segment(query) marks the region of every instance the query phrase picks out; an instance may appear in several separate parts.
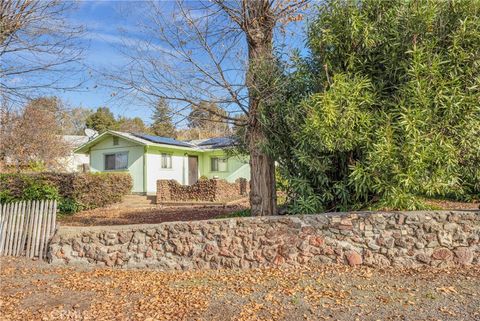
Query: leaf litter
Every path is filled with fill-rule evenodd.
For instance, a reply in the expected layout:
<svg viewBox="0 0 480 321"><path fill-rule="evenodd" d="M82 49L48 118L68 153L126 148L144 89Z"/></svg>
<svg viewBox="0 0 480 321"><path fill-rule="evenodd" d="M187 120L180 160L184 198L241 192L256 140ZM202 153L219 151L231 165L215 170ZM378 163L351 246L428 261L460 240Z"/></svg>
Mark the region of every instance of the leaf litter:
<svg viewBox="0 0 480 321"><path fill-rule="evenodd" d="M290 268L240 270L180 271L163 272L152 270L93 268L54 267L40 261L34 262L19 258L0 258L0 320L234 320L465 320L480 320L480 266L445 269L426 268L414 269L391 268L382 270L365 267L354 268L342 265L324 265Z"/></svg>

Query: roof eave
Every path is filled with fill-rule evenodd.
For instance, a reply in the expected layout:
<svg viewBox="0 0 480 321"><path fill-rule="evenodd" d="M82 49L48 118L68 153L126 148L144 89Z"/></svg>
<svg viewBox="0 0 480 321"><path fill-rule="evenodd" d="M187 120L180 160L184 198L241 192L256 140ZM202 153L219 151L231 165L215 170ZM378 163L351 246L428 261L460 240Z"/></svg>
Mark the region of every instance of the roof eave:
<svg viewBox="0 0 480 321"><path fill-rule="evenodd" d="M195 152L202 151L202 150L198 148L181 146L175 145L165 144L153 143L153 142L147 145L150 147L167 148L181 150L197 151Z"/></svg>
<svg viewBox="0 0 480 321"><path fill-rule="evenodd" d="M234 145L228 146L215 147L205 148L201 148L201 146L189 147L176 145L164 144L156 143L144 140L145 142L138 139L133 139L123 134L120 132L108 130L103 133L99 135L82 145L74 149L74 153L79 153L86 154L89 152L89 148L97 143L107 135L117 136L140 145L145 146L163 148L167 148L179 150L184 150L197 152L210 151L214 151L223 150L234 147Z"/></svg>
<svg viewBox="0 0 480 321"><path fill-rule="evenodd" d="M224 150L235 147L233 146L221 146L223 147L207 148L203 148L199 150L204 151L208 151L206 152L213 151Z"/></svg>
<svg viewBox="0 0 480 321"><path fill-rule="evenodd" d="M103 133L97 136L91 140L80 146L72 151L75 153L85 153L85 154L89 152L89 148L93 145L94 145L105 136L109 135L121 137L121 138L135 143L144 146L148 144L145 144L145 143L138 140L131 139L131 138L121 134L121 133L113 131L108 130Z"/></svg>

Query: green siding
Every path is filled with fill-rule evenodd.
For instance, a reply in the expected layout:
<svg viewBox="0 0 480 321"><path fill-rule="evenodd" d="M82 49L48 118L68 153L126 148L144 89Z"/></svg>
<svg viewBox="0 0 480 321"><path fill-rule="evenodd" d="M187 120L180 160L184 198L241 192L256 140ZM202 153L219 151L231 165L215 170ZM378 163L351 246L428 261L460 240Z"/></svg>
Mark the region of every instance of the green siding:
<svg viewBox="0 0 480 321"><path fill-rule="evenodd" d="M182 150L166 147L148 146L146 154L146 191L150 194L155 193L156 189L156 181L159 179L173 179L182 184L188 184L188 155L193 155L198 156L199 162L199 173L201 170L201 156L198 152L194 152L187 150ZM161 153L166 153L172 156L172 168L168 169L161 168Z"/></svg>
<svg viewBox="0 0 480 321"><path fill-rule="evenodd" d="M200 171L200 175L203 175L209 178L217 177L228 181L233 182L239 178L246 178L250 181L250 167L248 161L248 157L242 156L232 156L228 158L227 165L227 172L217 172L211 171L211 158L216 157L227 157L224 151L219 150L217 151L212 151L204 152L201 158L202 158Z"/></svg>
<svg viewBox="0 0 480 321"><path fill-rule="evenodd" d="M129 172L132 177L133 183L132 192L139 193L145 192L144 181L144 162L143 158L144 152L144 146L121 138L119 138L119 144L115 146L113 144L113 140L112 136L108 136L90 148L90 168L92 172L105 172L105 166L104 155L106 154L120 152L128 152L128 170L122 170L122 172Z"/></svg>
<svg viewBox="0 0 480 321"><path fill-rule="evenodd" d="M105 172L105 154L120 152L128 152L128 169L121 171L130 173L133 180L133 188L131 192L155 194L156 190L156 181L159 179L174 179L181 184L188 184L188 155L193 155L198 156L198 167L199 171L198 176L205 176L209 178L217 177L232 182L241 177L250 179L250 168L248 162L248 157L234 156L228 158L227 171L223 172L211 172L211 157L226 157L225 152L221 150L209 151L195 151L175 146L159 146L143 145L134 141L120 137L118 139L118 145L113 145L113 135L107 134L96 143L89 148L90 160L90 167L92 172ZM167 153L172 155L172 169L161 169L161 153Z"/></svg>

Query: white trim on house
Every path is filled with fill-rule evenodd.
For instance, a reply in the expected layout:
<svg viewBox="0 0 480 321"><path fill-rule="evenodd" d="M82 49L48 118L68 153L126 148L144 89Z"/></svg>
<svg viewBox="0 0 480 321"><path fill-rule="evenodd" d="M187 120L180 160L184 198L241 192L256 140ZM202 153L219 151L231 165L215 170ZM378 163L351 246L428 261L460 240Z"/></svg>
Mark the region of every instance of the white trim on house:
<svg viewBox="0 0 480 321"><path fill-rule="evenodd" d="M142 145L147 146L151 146L182 150L196 151L203 150L197 147L176 146L178 145L164 144L154 143L150 141L141 138L129 133L109 130L95 137L91 140L74 150L75 153L88 153L88 149L95 144L103 139L107 135L117 136L132 142Z"/></svg>
<svg viewBox="0 0 480 321"><path fill-rule="evenodd" d="M188 176L188 156L198 156L198 176L204 175L211 178L216 177L232 181L240 177L250 177L248 163L232 158L232 162L228 160L225 171L211 171L211 157L230 159L223 150L228 147L231 141L233 146L233 139L228 137L191 141L179 141L171 139L139 134L133 134L109 130L95 137L74 151L89 155L90 170L94 172L115 171L124 171L129 173L133 180L133 193L155 193L157 179L170 179L175 180L181 184L187 184ZM113 153L128 151L128 169L105 170L105 153ZM162 161L162 154L169 155L171 159ZM114 145L113 138L119 137L119 146ZM169 165L162 167L162 162Z"/></svg>

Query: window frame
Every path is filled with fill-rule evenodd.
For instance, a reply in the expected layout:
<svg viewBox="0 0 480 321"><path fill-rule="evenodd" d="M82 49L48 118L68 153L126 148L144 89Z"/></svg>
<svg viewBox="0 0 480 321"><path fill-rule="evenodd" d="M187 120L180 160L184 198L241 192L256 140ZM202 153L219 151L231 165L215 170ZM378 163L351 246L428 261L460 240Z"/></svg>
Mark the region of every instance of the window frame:
<svg viewBox="0 0 480 321"><path fill-rule="evenodd" d="M115 136L113 136L113 146L118 146L119 144L119 137Z"/></svg>
<svg viewBox="0 0 480 321"><path fill-rule="evenodd" d="M210 172L214 172L223 173L228 172L228 157L211 157L210 160ZM225 170L220 170L220 168L218 160L223 160L225 163ZM217 160L217 165L215 170L214 168L214 164L215 160Z"/></svg>
<svg viewBox="0 0 480 321"><path fill-rule="evenodd" d="M127 151L121 151L123 152L104 153L104 171L117 171L128 170L128 157L129 152ZM117 167L118 165L118 161L117 159L118 155L126 155L126 163L125 167ZM114 163L115 164L113 169L109 168L107 168L107 157L110 156L115 156Z"/></svg>
<svg viewBox="0 0 480 321"><path fill-rule="evenodd" d="M172 154L168 153L162 153L164 152L160 153L160 169L163 170L168 170L173 169L173 158ZM164 165L163 160L164 162L164 156L166 156L167 161L167 165L166 167L162 166Z"/></svg>

